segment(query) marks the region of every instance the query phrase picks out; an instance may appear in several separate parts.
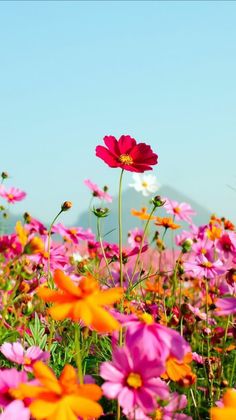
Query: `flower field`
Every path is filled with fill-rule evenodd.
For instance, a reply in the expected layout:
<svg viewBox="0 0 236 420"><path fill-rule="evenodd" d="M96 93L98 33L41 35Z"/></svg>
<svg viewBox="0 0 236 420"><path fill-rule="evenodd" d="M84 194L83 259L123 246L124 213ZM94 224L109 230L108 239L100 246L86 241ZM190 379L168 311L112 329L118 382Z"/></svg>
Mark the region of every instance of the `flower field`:
<svg viewBox="0 0 236 420"><path fill-rule="evenodd" d="M197 419L236 420L236 326L234 316L236 312L236 234L233 223L220 215L214 215L201 226L194 225L195 212L188 203L181 203L159 195L156 177L148 172L158 165L158 156L148 144L138 142L126 134L117 139L113 136L104 136L104 144L96 147L95 155L107 165L107 171L117 171L118 210L119 218L118 222L117 243L109 243L108 236L103 236L112 198L107 187L101 188L87 178L84 182L91 194L90 214L96 221L97 231L80 227L66 227L60 221L60 214L70 210L72 203L67 200L62 204L49 227L27 213L24 214L24 222L18 221L13 233L0 235L0 286L1 290L0 343L0 420L74 420L78 419L181 420ZM122 229L122 184L127 171L133 173L133 183L129 186L143 195L146 205L142 209L129 209L137 223L137 227L129 231L127 238ZM25 198L26 193L17 188L8 186L9 181L7 172L2 172L0 189L1 213L5 216L6 208ZM172 246L166 247L167 235L172 238ZM159 208L165 209L165 217L159 217Z"/></svg>

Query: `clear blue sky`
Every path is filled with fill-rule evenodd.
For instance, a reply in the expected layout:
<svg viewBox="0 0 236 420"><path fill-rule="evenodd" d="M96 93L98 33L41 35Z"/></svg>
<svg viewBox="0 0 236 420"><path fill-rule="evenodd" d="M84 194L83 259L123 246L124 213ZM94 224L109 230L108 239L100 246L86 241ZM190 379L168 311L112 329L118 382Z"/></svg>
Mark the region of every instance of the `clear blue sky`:
<svg viewBox="0 0 236 420"><path fill-rule="evenodd" d="M107 1L73 2L1 1L0 6L0 125L1 159L0 170L7 170L11 175L10 183L28 192L27 200L14 206L15 213L27 210L35 216L44 220L51 220L64 199L73 201L74 207L70 214L64 216L65 223L76 220L77 214L88 206L89 194L82 181L89 178L101 185L109 183L111 194L117 191L118 170L110 169L95 157L94 150L105 134L130 134L138 140L148 142L159 155L159 163L154 172L162 184L169 184L196 200L208 208L235 220L236 194L226 184L236 187L236 24L236 2L199 2ZM131 174L126 174L125 184L131 181Z"/></svg>

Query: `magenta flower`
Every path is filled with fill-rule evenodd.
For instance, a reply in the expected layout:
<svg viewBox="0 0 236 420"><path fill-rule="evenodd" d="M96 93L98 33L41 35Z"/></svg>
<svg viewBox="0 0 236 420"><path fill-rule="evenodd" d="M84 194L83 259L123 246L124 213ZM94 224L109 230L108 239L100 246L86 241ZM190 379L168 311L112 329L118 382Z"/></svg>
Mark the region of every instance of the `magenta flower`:
<svg viewBox="0 0 236 420"><path fill-rule="evenodd" d="M17 342L13 343L4 343L0 348L1 353L9 360L15 363L19 364L23 366L25 371L32 372L32 367L35 362L39 360L46 361L51 357L49 352L42 351L39 347L35 346L31 346L25 351L21 344Z"/></svg>
<svg viewBox="0 0 236 420"><path fill-rule="evenodd" d="M157 164L158 157L152 150L150 146L144 143L137 143L136 140L128 135L122 135L118 141L114 136L104 136L104 142L106 147L100 145L96 147L96 156L97 156L107 163L110 167L115 168L119 167L124 170L142 173L148 170L152 170L152 166Z"/></svg>
<svg viewBox="0 0 236 420"><path fill-rule="evenodd" d="M221 298L217 299L215 303L217 310L216 314L220 316L227 315L236 314L236 298L234 297L227 297L225 298Z"/></svg>
<svg viewBox="0 0 236 420"><path fill-rule="evenodd" d="M178 203L177 201L173 201L167 198L165 200L164 209L165 207L167 213L175 216L176 220L181 220L185 221L189 223L193 223L192 222L191 216L195 215L196 213L191 207L189 204L182 202L184 203Z"/></svg>
<svg viewBox="0 0 236 420"><path fill-rule="evenodd" d="M223 233L223 235L217 240L216 245L216 249L219 251L221 251L226 259L229 258L230 254L232 256L236 255L236 236L235 232L230 231Z"/></svg>
<svg viewBox="0 0 236 420"><path fill-rule="evenodd" d="M88 179L86 179L85 181L84 179L84 183L92 192L94 197L96 197L102 200L104 200L108 202L112 202L112 197L105 191L100 189L98 186Z"/></svg>
<svg viewBox="0 0 236 420"><path fill-rule="evenodd" d="M8 203L14 204L15 202L23 200L26 196L26 193L17 188L13 187L12 187L8 190L7 190L2 186L1 185L0 192L0 196L7 200Z"/></svg>
<svg viewBox="0 0 236 420"><path fill-rule="evenodd" d="M138 228L134 228L134 229L129 231L128 234L128 244L133 248L137 247L138 245L139 249L143 238L144 233L143 229ZM148 243L146 239L146 237L142 245L146 245Z"/></svg>
<svg viewBox="0 0 236 420"><path fill-rule="evenodd" d="M182 360L185 354L190 351L190 346L178 332L155 322L151 314L145 313L138 318L136 315L124 316L123 325L127 327L126 340L127 345L131 347L136 343L140 343L140 351L144 354L146 353L149 359L155 359L156 357L164 362L170 356L177 358L178 360Z"/></svg>
<svg viewBox="0 0 236 420"><path fill-rule="evenodd" d="M4 369L0 370L0 406L3 407L7 406L13 399L10 394L10 389L12 389L16 388L22 383L26 383L28 378L26 372L20 372L15 369L16 368L13 368L9 369Z"/></svg>
<svg viewBox="0 0 236 420"><path fill-rule="evenodd" d="M0 420L14 420L18 419L23 420L30 420L30 411L24 404L21 400L14 400L6 407L4 411L0 416Z"/></svg>
<svg viewBox="0 0 236 420"><path fill-rule="evenodd" d="M84 230L82 227L78 227L66 228L63 224L59 223L57 225L53 226L52 231L54 233L56 233L60 235L65 239L74 243L74 244L78 244L80 240L94 240L95 237L91 230L91 229Z"/></svg>
<svg viewBox="0 0 236 420"><path fill-rule="evenodd" d="M117 398L120 405L126 412L133 412L135 408L139 408L145 413L150 413L156 408L156 397L163 399L168 398L169 393L167 385L158 377L164 372L165 367L162 361L157 358L151 361L140 351L140 347L134 347L130 348L126 347L114 349L113 358L112 362L105 362L101 364L101 377L107 381L102 386L105 396L111 399Z"/></svg>
<svg viewBox="0 0 236 420"><path fill-rule="evenodd" d="M226 268L224 267L222 262L221 260L211 261L207 259L205 255L202 254L198 256L194 256L188 261L183 264L185 271L187 274L191 274L196 277L202 278L204 277L208 279L212 279L219 275L220 275L226 272Z"/></svg>

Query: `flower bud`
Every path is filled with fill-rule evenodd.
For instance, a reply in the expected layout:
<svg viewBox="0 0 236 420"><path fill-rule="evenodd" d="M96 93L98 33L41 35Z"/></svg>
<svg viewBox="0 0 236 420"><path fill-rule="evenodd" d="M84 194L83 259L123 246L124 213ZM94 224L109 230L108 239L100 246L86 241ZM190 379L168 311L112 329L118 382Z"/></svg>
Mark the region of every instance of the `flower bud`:
<svg viewBox="0 0 236 420"><path fill-rule="evenodd" d="M72 206L72 202L70 201L65 201L61 206L61 211L65 211L69 210Z"/></svg>
<svg viewBox="0 0 236 420"><path fill-rule="evenodd" d="M101 218L107 217L109 213L109 209L107 208L93 208L92 213L93 211L93 213L96 217Z"/></svg>
<svg viewBox="0 0 236 420"><path fill-rule="evenodd" d="M193 242L191 239L187 239L183 242L182 247L182 253L186 253L190 251L192 246Z"/></svg>
<svg viewBox="0 0 236 420"><path fill-rule="evenodd" d="M162 200L161 197L162 196L156 196L151 200L153 205L155 206L153 207L162 207L165 203L166 202Z"/></svg>
<svg viewBox="0 0 236 420"><path fill-rule="evenodd" d="M9 176L7 172L3 171L1 174L2 179L7 179Z"/></svg>

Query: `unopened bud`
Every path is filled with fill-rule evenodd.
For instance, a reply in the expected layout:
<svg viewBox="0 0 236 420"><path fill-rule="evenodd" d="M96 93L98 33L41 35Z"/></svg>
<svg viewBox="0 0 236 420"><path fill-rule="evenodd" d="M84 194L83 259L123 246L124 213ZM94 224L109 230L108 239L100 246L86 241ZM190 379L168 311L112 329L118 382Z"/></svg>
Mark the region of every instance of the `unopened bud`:
<svg viewBox="0 0 236 420"><path fill-rule="evenodd" d="M61 206L61 210L64 211L65 211L69 210L72 206L72 202L70 201L65 201Z"/></svg>
<svg viewBox="0 0 236 420"><path fill-rule="evenodd" d="M101 218L107 217L109 213L109 209L107 208L93 208L92 213L93 211L93 213L96 217Z"/></svg>
<svg viewBox="0 0 236 420"><path fill-rule="evenodd" d="M191 249L193 242L191 239L187 239L183 242L182 247L182 252L185 253L189 252Z"/></svg>
<svg viewBox="0 0 236 420"><path fill-rule="evenodd" d="M1 174L2 179L7 179L9 176L7 172L3 171Z"/></svg>
<svg viewBox="0 0 236 420"><path fill-rule="evenodd" d="M103 191L106 192L107 192L109 188L107 188L109 187L105 185L103 188Z"/></svg>
<svg viewBox="0 0 236 420"><path fill-rule="evenodd" d="M29 213L25 212L23 215L24 220L26 223L30 223L31 219L31 217Z"/></svg>
<svg viewBox="0 0 236 420"><path fill-rule="evenodd" d="M166 202L162 200L161 197L162 196L155 196L152 200L153 205L156 207L162 207L165 203Z"/></svg>

